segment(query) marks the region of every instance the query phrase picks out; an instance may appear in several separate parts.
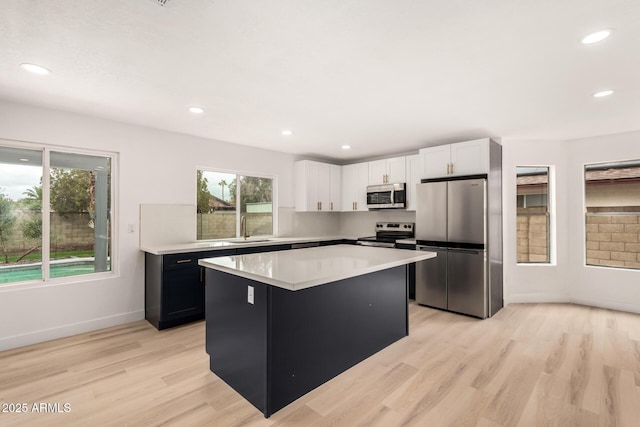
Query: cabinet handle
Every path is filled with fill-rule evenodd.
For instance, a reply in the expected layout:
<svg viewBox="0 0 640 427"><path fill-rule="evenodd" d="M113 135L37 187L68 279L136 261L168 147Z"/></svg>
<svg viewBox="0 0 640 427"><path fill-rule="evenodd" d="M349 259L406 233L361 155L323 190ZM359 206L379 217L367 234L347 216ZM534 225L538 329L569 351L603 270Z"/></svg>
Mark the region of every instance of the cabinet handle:
<svg viewBox="0 0 640 427"><path fill-rule="evenodd" d="M322 210L322 202L319 202L319 210Z"/></svg>
<svg viewBox="0 0 640 427"><path fill-rule="evenodd" d="M450 163L447 163L447 169L446 174L449 175L450 173Z"/></svg>
<svg viewBox="0 0 640 427"><path fill-rule="evenodd" d="M333 207L333 202L330 202L330 209L332 212L334 208Z"/></svg>
<svg viewBox="0 0 640 427"><path fill-rule="evenodd" d="M203 274L204 268L202 267L200 267L200 283L203 283Z"/></svg>
<svg viewBox="0 0 640 427"><path fill-rule="evenodd" d="M355 210L359 209L358 208L358 205L356 201L355 203Z"/></svg>
<svg viewBox="0 0 640 427"><path fill-rule="evenodd" d="M454 165L455 164L451 163L451 173L453 176L454 172Z"/></svg>
<svg viewBox="0 0 640 427"><path fill-rule="evenodd" d="M191 259L183 259L185 260L180 260L176 261L177 264L188 263L192 261Z"/></svg>

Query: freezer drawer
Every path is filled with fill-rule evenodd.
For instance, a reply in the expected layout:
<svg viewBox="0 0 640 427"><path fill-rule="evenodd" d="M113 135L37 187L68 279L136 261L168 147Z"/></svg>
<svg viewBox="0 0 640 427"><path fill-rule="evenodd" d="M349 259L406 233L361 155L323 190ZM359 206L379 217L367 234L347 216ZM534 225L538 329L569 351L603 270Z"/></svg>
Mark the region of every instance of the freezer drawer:
<svg viewBox="0 0 640 427"><path fill-rule="evenodd" d="M447 309L447 250L443 248L423 246L417 246L418 250L437 252L437 257L416 263L416 302L419 304L443 309Z"/></svg>
<svg viewBox="0 0 640 427"><path fill-rule="evenodd" d="M486 261L486 252L482 251L459 249L449 249L447 256L448 268L448 310L473 316L483 318L488 317L487 310L487 298Z"/></svg>

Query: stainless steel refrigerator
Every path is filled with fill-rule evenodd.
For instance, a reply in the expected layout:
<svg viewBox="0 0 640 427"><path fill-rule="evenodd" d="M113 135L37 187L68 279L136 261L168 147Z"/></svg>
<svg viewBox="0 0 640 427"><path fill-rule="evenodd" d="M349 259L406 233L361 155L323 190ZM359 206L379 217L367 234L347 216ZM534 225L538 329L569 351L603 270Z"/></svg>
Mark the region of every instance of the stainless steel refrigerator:
<svg viewBox="0 0 640 427"><path fill-rule="evenodd" d="M497 250L489 244L490 227L501 227L501 212L497 220L491 221L488 198L488 182L486 174L480 176L425 180L417 185L416 238L419 250L434 251L438 257L416 264L416 301L421 304L482 318L490 317L502 307L501 242L497 242L496 246L500 245L499 256L499 271L491 264L490 249ZM491 276L499 273L499 280Z"/></svg>

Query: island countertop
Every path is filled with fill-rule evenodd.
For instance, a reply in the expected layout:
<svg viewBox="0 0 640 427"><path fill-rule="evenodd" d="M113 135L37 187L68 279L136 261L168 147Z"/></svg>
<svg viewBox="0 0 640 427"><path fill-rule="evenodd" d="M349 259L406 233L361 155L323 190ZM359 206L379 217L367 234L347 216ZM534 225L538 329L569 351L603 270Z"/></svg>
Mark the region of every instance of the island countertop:
<svg viewBox="0 0 640 427"><path fill-rule="evenodd" d="M351 245L335 245L291 250L201 259L198 265L293 291L299 290L357 276L436 257L435 252Z"/></svg>

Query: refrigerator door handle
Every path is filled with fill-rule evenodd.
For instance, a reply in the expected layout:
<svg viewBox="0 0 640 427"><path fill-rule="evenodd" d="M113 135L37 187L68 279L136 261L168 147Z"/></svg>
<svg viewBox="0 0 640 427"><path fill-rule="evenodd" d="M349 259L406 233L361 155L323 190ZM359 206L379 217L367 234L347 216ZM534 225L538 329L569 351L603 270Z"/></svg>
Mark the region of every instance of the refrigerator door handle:
<svg viewBox="0 0 640 427"><path fill-rule="evenodd" d="M465 253L478 255L485 252L484 250L469 249L457 248L449 248L447 249L451 252Z"/></svg>

